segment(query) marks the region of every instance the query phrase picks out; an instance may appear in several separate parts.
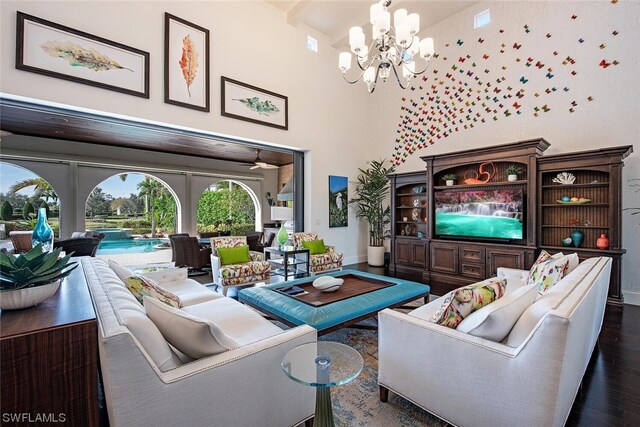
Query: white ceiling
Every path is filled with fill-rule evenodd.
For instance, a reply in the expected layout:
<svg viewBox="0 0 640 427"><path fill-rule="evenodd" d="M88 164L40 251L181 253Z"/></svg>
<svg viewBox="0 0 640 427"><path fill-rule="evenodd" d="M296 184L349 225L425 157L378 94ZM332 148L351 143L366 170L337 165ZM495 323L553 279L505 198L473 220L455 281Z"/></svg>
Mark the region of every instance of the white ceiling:
<svg viewBox="0 0 640 427"><path fill-rule="evenodd" d="M287 22L292 25L303 23L328 36L333 48L340 49L348 47L348 29L353 26L362 26L366 34L370 34L369 15L369 8L375 0L264 0L270 4L282 11L286 16ZM477 2L474 1L451 0L447 1L415 0L393 0L389 9L392 13L396 8L405 8L410 13L416 12L421 16L421 29L429 27Z"/></svg>

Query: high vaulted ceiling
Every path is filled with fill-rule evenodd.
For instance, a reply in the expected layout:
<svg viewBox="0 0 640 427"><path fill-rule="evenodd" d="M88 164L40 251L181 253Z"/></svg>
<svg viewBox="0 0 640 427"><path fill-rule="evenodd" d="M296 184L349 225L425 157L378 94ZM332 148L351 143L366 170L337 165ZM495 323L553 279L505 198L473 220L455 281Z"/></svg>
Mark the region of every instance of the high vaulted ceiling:
<svg viewBox="0 0 640 427"><path fill-rule="evenodd" d="M369 9L375 0L264 0L270 4L282 11L286 16L287 22L292 25L303 23L328 36L333 47L340 50L348 49L348 29L353 26L362 26L366 35L370 34ZM399 8L404 8L410 13L418 13L421 18L421 28L425 29L462 10L477 2L460 0L438 1L424 0L420 1L410 0L393 0L388 9L392 12ZM421 36L429 36L422 31Z"/></svg>

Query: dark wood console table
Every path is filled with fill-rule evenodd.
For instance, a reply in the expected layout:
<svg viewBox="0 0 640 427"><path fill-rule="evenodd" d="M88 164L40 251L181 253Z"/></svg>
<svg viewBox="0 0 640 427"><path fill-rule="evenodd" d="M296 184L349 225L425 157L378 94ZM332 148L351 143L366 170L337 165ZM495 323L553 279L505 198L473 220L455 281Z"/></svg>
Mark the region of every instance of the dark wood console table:
<svg viewBox="0 0 640 427"><path fill-rule="evenodd" d="M64 423L81 426L98 426L98 416L97 377L98 373L97 330L96 318L82 268L78 266L63 282L55 295L38 306L22 310L0 311L0 409L3 425L13 425L4 418L11 415L23 417L19 425ZM44 423L36 422L40 419L50 421Z"/></svg>

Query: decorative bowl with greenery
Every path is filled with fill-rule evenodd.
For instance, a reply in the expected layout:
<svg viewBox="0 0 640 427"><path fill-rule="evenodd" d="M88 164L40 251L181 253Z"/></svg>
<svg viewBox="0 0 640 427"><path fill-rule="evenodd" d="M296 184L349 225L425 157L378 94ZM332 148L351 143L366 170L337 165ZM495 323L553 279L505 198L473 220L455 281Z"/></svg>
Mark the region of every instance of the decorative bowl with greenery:
<svg viewBox="0 0 640 427"><path fill-rule="evenodd" d="M57 291L61 280L69 275L77 266L76 262L69 263L71 254L60 258L61 249L56 249L51 252L42 252L42 245L37 245L28 252L17 255L0 252L0 309L10 309L25 308L39 303L50 297Z"/></svg>
<svg viewBox="0 0 640 427"><path fill-rule="evenodd" d="M355 188L355 197L348 202L356 208L356 218L365 219L369 226L369 238L368 263L373 266L378 265L384 265L384 240L389 234L387 227L390 222L390 206L386 203L389 192L389 184L388 175L396 171L394 166L385 167L385 160L369 162L369 166L366 170L359 168L358 182Z"/></svg>

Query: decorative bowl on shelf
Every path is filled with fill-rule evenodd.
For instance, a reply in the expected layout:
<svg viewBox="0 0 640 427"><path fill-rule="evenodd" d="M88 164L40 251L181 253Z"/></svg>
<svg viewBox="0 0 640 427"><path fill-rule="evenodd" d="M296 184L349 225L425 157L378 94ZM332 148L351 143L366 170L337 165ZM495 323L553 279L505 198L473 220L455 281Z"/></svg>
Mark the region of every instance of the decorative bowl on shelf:
<svg viewBox="0 0 640 427"><path fill-rule="evenodd" d="M423 193L425 191L426 187L419 185L412 187L412 192L415 193Z"/></svg>
<svg viewBox="0 0 640 427"><path fill-rule="evenodd" d="M567 247L572 246L573 242L571 237L567 237L567 238L562 239L561 244L562 242L562 246Z"/></svg>
<svg viewBox="0 0 640 427"><path fill-rule="evenodd" d="M590 199L578 199L580 200L571 201L557 200L558 203L568 205L576 205L592 203Z"/></svg>
<svg viewBox="0 0 640 427"><path fill-rule="evenodd" d="M344 281L343 279L330 276L323 276L318 278L313 281L313 286L317 289L323 292L332 292L337 290L342 285Z"/></svg>

